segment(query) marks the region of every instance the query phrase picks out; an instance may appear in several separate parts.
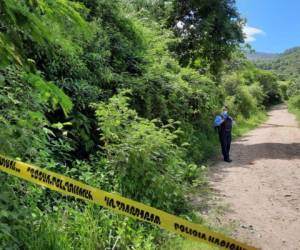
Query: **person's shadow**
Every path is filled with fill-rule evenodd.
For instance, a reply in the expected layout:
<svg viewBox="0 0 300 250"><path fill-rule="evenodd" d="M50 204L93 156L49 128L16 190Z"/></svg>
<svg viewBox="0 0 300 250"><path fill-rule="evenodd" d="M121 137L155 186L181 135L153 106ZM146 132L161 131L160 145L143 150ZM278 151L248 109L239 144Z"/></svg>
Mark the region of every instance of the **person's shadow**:
<svg viewBox="0 0 300 250"><path fill-rule="evenodd" d="M235 152L240 152L240 155L235 155L238 156L238 164L247 164L250 162L260 159L280 159L285 160L300 159L300 143L292 143L288 144L280 143L263 143L247 145L237 142L232 145L232 152L237 151Z"/></svg>

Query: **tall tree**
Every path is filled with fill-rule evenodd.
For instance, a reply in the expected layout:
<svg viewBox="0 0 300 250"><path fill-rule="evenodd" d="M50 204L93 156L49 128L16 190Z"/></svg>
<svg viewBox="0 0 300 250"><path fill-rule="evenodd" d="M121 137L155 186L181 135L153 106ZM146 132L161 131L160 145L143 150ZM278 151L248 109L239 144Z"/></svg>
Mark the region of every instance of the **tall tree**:
<svg viewBox="0 0 300 250"><path fill-rule="evenodd" d="M168 25L174 28L176 35L180 38L180 42L176 45L176 51L183 66L191 65L195 66L206 67L214 74L218 74L222 65L222 61L225 59L229 59L232 53L244 40L243 31L242 33L243 20L237 11L235 4L235 0L174 0L174 6L173 13L169 20Z"/></svg>

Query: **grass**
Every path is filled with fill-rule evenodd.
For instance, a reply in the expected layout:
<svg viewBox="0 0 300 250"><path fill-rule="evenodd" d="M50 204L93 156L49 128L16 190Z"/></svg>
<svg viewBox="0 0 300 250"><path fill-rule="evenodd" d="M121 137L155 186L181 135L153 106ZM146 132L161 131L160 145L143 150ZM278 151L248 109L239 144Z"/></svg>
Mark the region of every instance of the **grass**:
<svg viewBox="0 0 300 250"><path fill-rule="evenodd" d="M294 114L295 115L298 122L299 127L300 125L300 107L296 105L298 104L296 103L300 102L298 101L300 98L300 97L296 96L291 98L290 99L288 102L288 108L289 112Z"/></svg>
<svg viewBox="0 0 300 250"><path fill-rule="evenodd" d="M239 137L245 134L256 127L261 124L267 120L267 116L266 112L262 111L260 111L253 115L247 119L240 117L237 118L233 130L233 137L234 139Z"/></svg>
<svg viewBox="0 0 300 250"><path fill-rule="evenodd" d="M291 111L294 115L295 113L296 118L298 122L299 127L300 125L300 109L298 109L294 108L296 109L291 109Z"/></svg>
<svg viewBox="0 0 300 250"><path fill-rule="evenodd" d="M147 231L140 231L136 232L134 227L130 224L122 223L117 216L107 211L100 209L93 209L89 207L86 210L80 211L68 209L57 212L57 216L51 217L43 217L41 225L37 228L37 232L29 237L28 246L29 249L50 249L54 250L67 249L102 249L106 244L113 248L115 242L119 240L118 244L122 250L128 245L129 239L135 239L132 248L139 249L153 249L151 236L146 237ZM213 230L230 236L237 225L232 224L220 225L220 221L215 218L222 218L222 214L229 208L224 204L214 205L212 209L206 202L213 197L208 184L207 171L207 167L199 176L195 187L191 187L193 194L203 198L194 208L195 220L201 222L201 224L207 225ZM189 240L171 233L163 232L169 236L167 241L162 243L159 249L164 250L217 250L220 249L209 245ZM234 137L240 136L262 123L268 117L262 112L248 119L238 119L234 131ZM117 226L118 236L110 234L111 225ZM200 212L204 210L209 210L209 217L204 217ZM76 238L76 245L72 240ZM101 237L103 241L112 241L110 242L101 242ZM216 141L216 147L219 147Z"/></svg>
<svg viewBox="0 0 300 250"><path fill-rule="evenodd" d="M207 244L201 243L194 241L187 240L182 238L178 238L177 240L173 240L166 248L163 248L163 250L183 250L181 249L190 250L217 250L220 248L216 248L211 246Z"/></svg>

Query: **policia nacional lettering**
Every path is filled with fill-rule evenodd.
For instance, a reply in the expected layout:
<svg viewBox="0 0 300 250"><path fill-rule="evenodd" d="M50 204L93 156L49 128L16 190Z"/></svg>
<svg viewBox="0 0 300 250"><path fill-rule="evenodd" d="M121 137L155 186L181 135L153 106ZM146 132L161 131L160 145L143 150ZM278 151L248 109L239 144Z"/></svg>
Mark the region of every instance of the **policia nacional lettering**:
<svg viewBox="0 0 300 250"><path fill-rule="evenodd" d="M11 160L5 157L0 155L0 170L9 174L26 180L33 183L44 186L67 195L73 196L84 200L88 200L100 205L108 208L118 213L123 214L138 219L155 224L163 228L191 239L206 243L210 245L217 246L225 250L257 250L257 249L218 233L216 233L203 226L199 226L183 219L146 205L126 198L97 189L63 175L52 172L18 161Z"/></svg>
<svg viewBox="0 0 300 250"><path fill-rule="evenodd" d="M125 204L124 202L117 200L115 201L113 198L105 197L105 201L107 206L129 214L140 218L146 221L147 221L160 225L161 223L160 217L150 212L140 209L128 204Z"/></svg>
<svg viewBox="0 0 300 250"><path fill-rule="evenodd" d="M37 169L34 169L30 167L28 167L26 172L30 172L32 178L33 178L56 187L64 191L71 192L69 193L75 194L92 201L93 197L90 190L85 189L78 186L74 184L69 182L65 182L61 179L56 177Z"/></svg>
<svg viewBox="0 0 300 250"><path fill-rule="evenodd" d="M6 168L10 169L19 173L20 173L20 169L16 167L16 162L12 160L6 159L5 159L0 156L0 165Z"/></svg>
<svg viewBox="0 0 300 250"><path fill-rule="evenodd" d="M210 236L212 235L207 235L195 229L190 228L184 225L178 224L179 223L174 223L174 227L175 231L179 231L178 230L182 233L196 237L197 237L200 239L204 240L221 247L232 250L248 250L244 248L233 243L223 240L222 240L218 238Z"/></svg>

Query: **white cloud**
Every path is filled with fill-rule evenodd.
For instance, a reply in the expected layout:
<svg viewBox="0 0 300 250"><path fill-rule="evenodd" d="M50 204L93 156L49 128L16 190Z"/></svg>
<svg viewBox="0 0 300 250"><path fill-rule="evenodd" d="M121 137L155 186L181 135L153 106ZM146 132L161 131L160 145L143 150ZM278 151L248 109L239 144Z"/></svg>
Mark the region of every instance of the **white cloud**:
<svg viewBox="0 0 300 250"><path fill-rule="evenodd" d="M244 32L246 39L245 37L245 42L250 43L248 42L252 42L256 40L256 36L259 35L263 35L266 33L262 30L254 27L247 26L244 26L243 31Z"/></svg>

